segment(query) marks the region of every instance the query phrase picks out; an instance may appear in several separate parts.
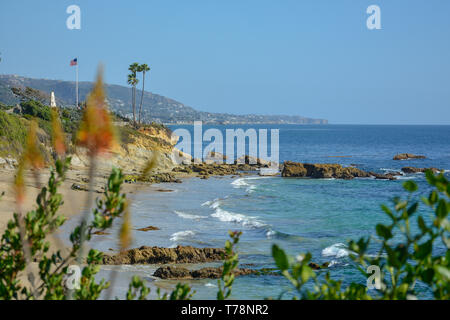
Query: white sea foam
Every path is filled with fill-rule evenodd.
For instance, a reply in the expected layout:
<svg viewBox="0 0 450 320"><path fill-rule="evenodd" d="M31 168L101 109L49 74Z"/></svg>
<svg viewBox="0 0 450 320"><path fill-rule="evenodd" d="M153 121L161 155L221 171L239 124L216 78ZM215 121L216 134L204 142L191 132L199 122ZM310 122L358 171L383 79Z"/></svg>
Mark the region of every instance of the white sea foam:
<svg viewBox="0 0 450 320"><path fill-rule="evenodd" d="M216 287L218 286L212 283L206 283L205 286L208 287Z"/></svg>
<svg viewBox="0 0 450 320"><path fill-rule="evenodd" d="M188 219L195 220L208 218L206 216L202 216L190 214L184 212L178 211L174 211L174 213L178 215L180 217L186 219Z"/></svg>
<svg viewBox="0 0 450 320"><path fill-rule="evenodd" d="M256 185L248 185L250 186L246 188L246 192L248 193L252 193L256 188Z"/></svg>
<svg viewBox="0 0 450 320"><path fill-rule="evenodd" d="M322 254L323 256L340 258L345 257L349 255L349 250L348 250L346 245L342 243L336 243L322 250Z"/></svg>
<svg viewBox="0 0 450 320"><path fill-rule="evenodd" d="M222 209L223 208L217 207L215 211L211 216L216 218L223 222L229 222L234 223L241 224L244 226L252 228L260 228L266 226L255 218L246 216L242 214L230 212Z"/></svg>
<svg viewBox="0 0 450 320"><path fill-rule="evenodd" d="M247 187L248 185L248 183L247 183L245 178L239 178L230 183L235 187L233 188Z"/></svg>
<svg viewBox="0 0 450 320"><path fill-rule="evenodd" d="M414 176L397 176L395 177L399 180L410 180L414 179Z"/></svg>
<svg viewBox="0 0 450 320"><path fill-rule="evenodd" d="M187 231L183 231L177 232L171 235L170 241L175 241L186 240L184 239L189 238L193 237L196 233L195 232L190 230L185 230Z"/></svg>
<svg viewBox="0 0 450 320"><path fill-rule="evenodd" d="M270 229L266 232L266 236L268 239L272 239L276 234L276 231L275 231L271 229Z"/></svg>
<svg viewBox="0 0 450 320"><path fill-rule="evenodd" d="M331 267L339 263L338 262L337 260L331 260L329 263L328 267Z"/></svg>

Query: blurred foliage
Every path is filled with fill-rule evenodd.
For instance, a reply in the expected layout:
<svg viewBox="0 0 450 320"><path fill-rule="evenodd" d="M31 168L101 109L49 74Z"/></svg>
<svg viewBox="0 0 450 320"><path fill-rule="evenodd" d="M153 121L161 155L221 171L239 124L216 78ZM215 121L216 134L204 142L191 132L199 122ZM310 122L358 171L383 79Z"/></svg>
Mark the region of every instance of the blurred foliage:
<svg viewBox="0 0 450 320"><path fill-rule="evenodd" d="M228 298L231 294L232 290L232 286L235 278L234 274L234 270L238 267L239 262L238 255L234 250L235 247L239 241L242 234L242 232L236 232L238 231L231 232L230 230L229 235L231 239L226 241L225 246L224 262L223 266L221 279L218 280L218 285L217 300L224 300Z"/></svg>

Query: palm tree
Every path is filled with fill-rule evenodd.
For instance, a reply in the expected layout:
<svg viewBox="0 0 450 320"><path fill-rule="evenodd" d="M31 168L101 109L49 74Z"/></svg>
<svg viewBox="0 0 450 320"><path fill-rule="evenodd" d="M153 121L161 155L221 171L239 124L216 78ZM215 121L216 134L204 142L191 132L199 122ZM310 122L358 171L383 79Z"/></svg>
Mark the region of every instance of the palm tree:
<svg viewBox="0 0 450 320"><path fill-rule="evenodd" d="M141 123L141 116L143 100L144 96L145 80L145 76L146 72L150 71L150 67L146 64L143 64L139 66L137 71L143 73L142 84L142 91L140 105L139 112L139 116L138 121L140 125Z"/></svg>
<svg viewBox="0 0 450 320"><path fill-rule="evenodd" d="M132 86L132 99L133 119L134 125L136 125L136 87L139 81L136 76L139 67L139 63L134 63L130 65L128 70L131 72L128 76L128 80L127 83Z"/></svg>

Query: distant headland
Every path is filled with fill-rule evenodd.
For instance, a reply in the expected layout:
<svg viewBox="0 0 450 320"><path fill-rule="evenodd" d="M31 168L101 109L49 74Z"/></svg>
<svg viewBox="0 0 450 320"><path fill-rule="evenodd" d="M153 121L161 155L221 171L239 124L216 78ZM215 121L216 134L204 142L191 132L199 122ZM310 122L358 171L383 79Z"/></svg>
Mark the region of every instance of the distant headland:
<svg viewBox="0 0 450 320"><path fill-rule="evenodd" d="M145 102L143 106L143 120L167 124L190 124L194 121L201 121L205 124L320 124L328 124L328 120L322 119L316 119L293 115L259 115L255 114L237 115L225 113L215 113L200 111L169 98L146 91L145 90L144 95ZM18 87L20 88L29 87L40 90L49 94L54 91L58 105L66 106L75 105L75 87L74 82L68 81L41 79L28 78L16 75L0 75L0 102L7 104L14 104L18 102L17 97L9 90L13 87ZM115 85L106 85L108 97L108 101L112 110L121 115L127 117L132 117L131 88L125 86ZM83 101L92 88L92 82L79 82L79 92L80 100Z"/></svg>

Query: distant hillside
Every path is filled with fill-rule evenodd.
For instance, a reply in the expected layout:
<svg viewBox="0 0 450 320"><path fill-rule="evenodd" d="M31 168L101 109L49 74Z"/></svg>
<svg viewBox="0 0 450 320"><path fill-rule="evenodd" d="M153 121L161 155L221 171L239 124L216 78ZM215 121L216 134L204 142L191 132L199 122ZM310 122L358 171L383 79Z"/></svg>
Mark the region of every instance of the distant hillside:
<svg viewBox="0 0 450 320"><path fill-rule="evenodd" d="M245 123L252 124L262 123L267 124L327 124L328 120L307 118L299 116L273 115L235 115L223 113L213 113L198 111L181 103L166 97L145 91L144 93L143 116L144 121L152 121L169 124L182 123L191 123L199 120L205 123L216 124L241 124ZM28 78L15 75L0 75L0 102L8 104L14 104L18 102L16 97L12 93L10 89L13 87L29 87L43 91L47 93L54 91L58 103L65 106L75 105L75 82L66 81ZM131 94L131 90L129 87L116 85L106 85L109 103L112 110L122 115L130 118L132 117ZM79 91L80 101L83 101L92 88L92 82L79 82ZM138 89L138 104L140 100L140 92Z"/></svg>

